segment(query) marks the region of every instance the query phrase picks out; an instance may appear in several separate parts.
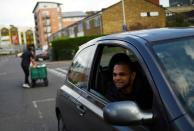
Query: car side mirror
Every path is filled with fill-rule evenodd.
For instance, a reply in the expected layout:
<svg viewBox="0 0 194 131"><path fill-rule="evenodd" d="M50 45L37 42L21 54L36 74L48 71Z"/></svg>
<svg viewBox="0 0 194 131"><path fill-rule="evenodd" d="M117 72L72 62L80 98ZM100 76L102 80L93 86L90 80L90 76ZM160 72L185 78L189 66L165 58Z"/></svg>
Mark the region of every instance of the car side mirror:
<svg viewBox="0 0 194 131"><path fill-rule="evenodd" d="M140 124L150 122L152 122L153 116L154 115L150 112L145 112L140 110L137 104L131 101L120 101L118 102L114 102L110 103L104 107L103 111L103 115L105 120L106 121L111 124L116 125L128 125L126 126Z"/></svg>

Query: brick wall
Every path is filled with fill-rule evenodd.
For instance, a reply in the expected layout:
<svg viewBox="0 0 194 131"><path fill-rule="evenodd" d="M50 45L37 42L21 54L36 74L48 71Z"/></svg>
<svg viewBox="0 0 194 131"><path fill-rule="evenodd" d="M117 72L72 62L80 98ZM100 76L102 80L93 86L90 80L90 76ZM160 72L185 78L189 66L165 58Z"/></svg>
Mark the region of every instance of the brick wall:
<svg viewBox="0 0 194 131"><path fill-rule="evenodd" d="M165 12L163 8L161 7L146 1L142 0L125 0L125 9L126 23L129 31L130 30L143 29L147 28L164 27L166 22L165 16ZM102 11L102 16L103 32L104 34L108 34L112 33L121 32L122 30L123 19L122 16L122 6L121 2L118 3ZM152 16L142 17L141 18L140 13L147 13L150 12L158 12L159 14L159 16Z"/></svg>
<svg viewBox="0 0 194 131"><path fill-rule="evenodd" d="M49 12L50 22L51 33L54 33L58 31L59 29L59 24L58 13L57 8L50 8L48 9L39 9L38 13L38 17L37 15L39 22L38 20L38 25L39 37L38 37L40 44L46 44L47 42L47 34L45 34L44 27L45 29L44 22L45 24L45 19L43 19L43 13L44 11L48 11Z"/></svg>
<svg viewBox="0 0 194 131"><path fill-rule="evenodd" d="M159 5L159 3L160 5L159 0L146 0L149 1L157 5Z"/></svg>
<svg viewBox="0 0 194 131"><path fill-rule="evenodd" d="M51 26L50 24L51 28L51 32L54 33L58 31L59 29L59 18L58 20L59 15L57 9L58 8L52 8L54 9L49 9L50 17Z"/></svg>
<svg viewBox="0 0 194 131"><path fill-rule="evenodd" d="M100 27L95 27L94 24L94 20L92 20L94 19L90 20L90 29L86 29L85 21L84 24L84 32L86 36L94 35L98 35L101 34L101 30Z"/></svg>

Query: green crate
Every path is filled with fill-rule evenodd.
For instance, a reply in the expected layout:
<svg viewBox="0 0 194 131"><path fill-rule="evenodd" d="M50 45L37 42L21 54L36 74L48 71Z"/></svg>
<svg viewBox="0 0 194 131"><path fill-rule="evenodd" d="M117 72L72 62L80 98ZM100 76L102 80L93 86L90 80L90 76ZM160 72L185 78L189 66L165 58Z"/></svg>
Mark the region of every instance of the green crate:
<svg viewBox="0 0 194 131"><path fill-rule="evenodd" d="M47 68L45 67L31 67L31 78L32 80L41 79L47 78Z"/></svg>

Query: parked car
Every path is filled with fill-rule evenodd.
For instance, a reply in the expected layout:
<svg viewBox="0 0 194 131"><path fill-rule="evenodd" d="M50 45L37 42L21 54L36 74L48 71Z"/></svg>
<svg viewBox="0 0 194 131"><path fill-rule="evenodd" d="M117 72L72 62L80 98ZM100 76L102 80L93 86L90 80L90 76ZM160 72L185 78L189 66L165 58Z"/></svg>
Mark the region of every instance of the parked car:
<svg viewBox="0 0 194 131"><path fill-rule="evenodd" d="M146 131L150 130L157 131L193 131L194 129L194 28L160 28L158 29L152 29L128 32L110 35L101 37L88 42L80 47L74 58L66 76L64 85L58 90L56 100L56 114L58 122L58 131L102 131L117 130L121 131L136 130ZM148 109L143 109L134 101L129 100L112 102L105 97L106 95L105 89L107 88L105 83L106 83L112 80L109 70L109 64L112 57L114 55L121 52L127 54L137 67L138 71L142 78L139 84L147 82L147 85L143 85L139 87L139 91L143 95L143 99L150 99L150 104Z"/></svg>
<svg viewBox="0 0 194 131"><path fill-rule="evenodd" d="M35 51L35 58L36 60L43 59L44 60L49 59L48 51L47 50L37 49Z"/></svg>

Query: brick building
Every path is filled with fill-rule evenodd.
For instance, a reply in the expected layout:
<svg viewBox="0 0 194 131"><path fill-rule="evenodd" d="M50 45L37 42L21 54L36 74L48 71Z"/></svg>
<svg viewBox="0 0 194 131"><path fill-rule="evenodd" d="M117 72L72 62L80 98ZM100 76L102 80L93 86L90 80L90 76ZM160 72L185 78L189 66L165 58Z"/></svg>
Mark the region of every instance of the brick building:
<svg viewBox="0 0 194 131"><path fill-rule="evenodd" d="M48 45L47 41L49 36L53 33L57 32L58 30L62 29L61 18L59 14L60 14L61 10L60 3L50 2L37 2L33 10L35 22L35 27L37 42L38 45L39 43L39 47L46 46Z"/></svg>
<svg viewBox="0 0 194 131"><path fill-rule="evenodd" d="M147 0L147 1L152 3L158 5L160 4L160 0Z"/></svg>
<svg viewBox="0 0 194 131"><path fill-rule="evenodd" d="M123 3L119 2L111 6L93 14L75 23L64 28L56 33L52 34L52 35L49 40L51 41L56 38L58 38L61 34L64 36L72 37L85 36L93 35L108 34L120 32L124 31L123 30L123 15L122 4ZM141 29L152 28L165 27L166 25L165 9L162 7L158 5L147 0L124 0L125 9L126 25L127 30L136 30Z"/></svg>
<svg viewBox="0 0 194 131"><path fill-rule="evenodd" d="M148 28L165 27L165 12L164 8L150 2L143 0L137 0L139 1L133 0L124 0L125 4L125 13L127 29L130 30L143 29ZM122 4L123 3L119 2L103 10L102 11L102 22L103 34L108 34L122 31L123 20L122 11Z"/></svg>
<svg viewBox="0 0 194 131"><path fill-rule="evenodd" d="M85 18L87 15L86 13L82 12L78 11L80 12L76 11L74 12L62 12L62 27L64 28L72 24Z"/></svg>
<svg viewBox="0 0 194 131"><path fill-rule="evenodd" d="M36 36L37 40L36 40L39 47L48 47L48 37L52 34L57 32L63 28L64 28L86 17L87 16L85 13L81 12L62 12L61 7L61 3L51 2L37 2L33 10L35 22L35 28Z"/></svg>

